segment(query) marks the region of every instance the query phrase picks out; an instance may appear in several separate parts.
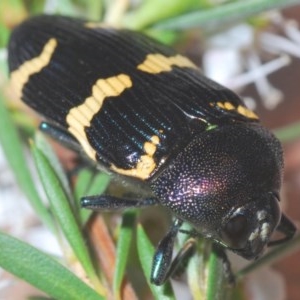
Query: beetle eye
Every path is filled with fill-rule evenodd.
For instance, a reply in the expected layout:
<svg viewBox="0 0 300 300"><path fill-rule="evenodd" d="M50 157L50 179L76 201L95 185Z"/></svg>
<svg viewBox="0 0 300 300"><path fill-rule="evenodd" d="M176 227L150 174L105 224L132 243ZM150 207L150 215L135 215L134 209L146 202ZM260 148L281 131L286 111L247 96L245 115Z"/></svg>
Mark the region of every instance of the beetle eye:
<svg viewBox="0 0 300 300"><path fill-rule="evenodd" d="M224 227L222 231L222 237L225 243L230 247L235 249L239 249L243 248L246 244L248 239L248 223L247 218L243 215L237 215L230 219L226 225Z"/></svg>

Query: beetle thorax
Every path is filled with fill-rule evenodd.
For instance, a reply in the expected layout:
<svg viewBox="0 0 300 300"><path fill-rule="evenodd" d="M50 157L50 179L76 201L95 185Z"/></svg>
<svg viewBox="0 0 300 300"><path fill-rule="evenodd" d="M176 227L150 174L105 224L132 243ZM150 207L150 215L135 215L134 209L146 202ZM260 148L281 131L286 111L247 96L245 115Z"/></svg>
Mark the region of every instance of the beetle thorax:
<svg viewBox="0 0 300 300"><path fill-rule="evenodd" d="M208 236L215 236L223 221L231 211L251 202L257 201L267 193L279 190L281 181L282 165L282 152L280 144L275 137L261 127L255 124L239 124L226 126L202 133L196 136L168 167L152 184L153 191L160 199L161 203L172 210L178 217L194 225L197 230Z"/></svg>

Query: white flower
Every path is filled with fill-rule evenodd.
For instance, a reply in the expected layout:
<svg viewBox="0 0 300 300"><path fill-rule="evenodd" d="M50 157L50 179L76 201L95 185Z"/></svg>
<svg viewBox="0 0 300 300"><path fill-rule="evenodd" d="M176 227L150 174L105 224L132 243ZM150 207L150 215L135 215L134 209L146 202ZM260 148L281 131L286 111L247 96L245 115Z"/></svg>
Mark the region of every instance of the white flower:
<svg viewBox="0 0 300 300"><path fill-rule="evenodd" d="M276 33L264 30L257 30L252 26L248 24L240 24L207 40L208 49L204 54L203 65L204 73L209 77L217 81L231 89L239 90L249 84L254 84L264 106L268 109L274 109L283 99L283 95L281 91L272 85L269 81L268 76L273 73L286 66L291 62L291 55L300 59L300 33L297 23L293 21L284 19L279 12L272 12L265 15L271 25L267 28L273 28ZM272 57L266 62L262 62L262 56ZM250 104L250 108L254 109L255 103L253 100Z"/></svg>

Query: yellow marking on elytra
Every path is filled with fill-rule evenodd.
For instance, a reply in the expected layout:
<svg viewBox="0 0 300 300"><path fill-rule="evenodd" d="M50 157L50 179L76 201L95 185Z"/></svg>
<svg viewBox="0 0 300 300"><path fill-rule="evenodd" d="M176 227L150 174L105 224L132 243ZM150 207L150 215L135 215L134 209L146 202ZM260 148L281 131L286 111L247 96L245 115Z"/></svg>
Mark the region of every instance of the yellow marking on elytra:
<svg viewBox="0 0 300 300"><path fill-rule="evenodd" d="M217 102L216 105L221 108L225 110L232 111L234 111L241 115L242 115L248 118L255 119L259 119L257 115L252 111L246 107L241 105L237 106L239 107L234 106L231 102L226 101L224 102Z"/></svg>
<svg viewBox="0 0 300 300"><path fill-rule="evenodd" d="M81 145L89 157L94 160L96 159L96 151L91 147L89 143L86 135L85 128L91 126L91 121L96 114L101 110L104 100L109 97L115 97L121 95L124 90L132 86L132 82L129 76L125 74L119 74L119 75L110 77L105 79L98 79L92 88L91 95L85 99L83 103L71 109L66 117L66 121L69 126L68 131L74 135Z"/></svg>
<svg viewBox="0 0 300 300"><path fill-rule="evenodd" d="M31 75L39 72L50 63L52 57L57 46L57 40L51 37L45 45L41 53L37 56L31 59L26 61L17 69L11 73L11 78L10 83L16 94L18 98L22 98L22 92L23 88L28 81Z"/></svg>
<svg viewBox="0 0 300 300"><path fill-rule="evenodd" d="M239 105L237 109L237 112L242 115L249 118L255 119L259 119L259 117L251 110L243 106Z"/></svg>
<svg viewBox="0 0 300 300"><path fill-rule="evenodd" d="M171 71L172 67L173 66L184 67L193 68L197 69L198 67L192 62L187 58L183 56L178 54L173 56L168 57L163 55L159 53L155 54L148 54L146 58L142 63L137 66L137 69L147 73L156 74L166 71Z"/></svg>
<svg viewBox="0 0 300 300"><path fill-rule="evenodd" d="M217 102L217 106L223 109L225 109L225 107L223 103L221 102Z"/></svg>
<svg viewBox="0 0 300 300"><path fill-rule="evenodd" d="M224 108L227 110L231 110L236 109L233 104L229 102L225 102L224 104Z"/></svg>
<svg viewBox="0 0 300 300"><path fill-rule="evenodd" d="M138 178L144 180L148 178L154 170L156 166L153 156L155 153L160 140L158 136L155 135L151 137L150 141L146 141L144 144L144 150L145 154L141 156L135 168L131 169L123 169L119 168L112 164L110 168L114 171L120 174Z"/></svg>

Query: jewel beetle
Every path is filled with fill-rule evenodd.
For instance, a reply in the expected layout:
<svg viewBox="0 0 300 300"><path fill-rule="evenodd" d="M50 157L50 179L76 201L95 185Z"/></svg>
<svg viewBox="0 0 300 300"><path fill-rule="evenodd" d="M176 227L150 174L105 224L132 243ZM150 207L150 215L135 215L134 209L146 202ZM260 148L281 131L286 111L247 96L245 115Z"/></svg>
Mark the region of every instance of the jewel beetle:
<svg viewBox="0 0 300 300"><path fill-rule="evenodd" d="M174 219L170 229L158 246L154 255L151 277L151 282L157 285L163 284L180 260L172 258L174 241L185 221L193 227L192 234L206 237L224 249L228 249L247 259L254 259L261 255L267 245L278 244L292 238L296 230L294 225L279 209L279 193L282 179L283 165L282 147L276 137L260 124L258 116L246 107L236 94L202 75L198 67L187 58L168 47L138 32L122 29L116 29L82 20L59 16L44 16L30 18L13 30L8 47L11 85L15 93L29 106L45 118L39 127L42 131L74 150L83 152L103 170L132 182L146 191L144 198L118 198L112 195L86 196L82 198L82 206L96 210L105 210L156 205L164 206L172 212ZM272 241L271 236L274 231L280 232L283 237Z"/></svg>

